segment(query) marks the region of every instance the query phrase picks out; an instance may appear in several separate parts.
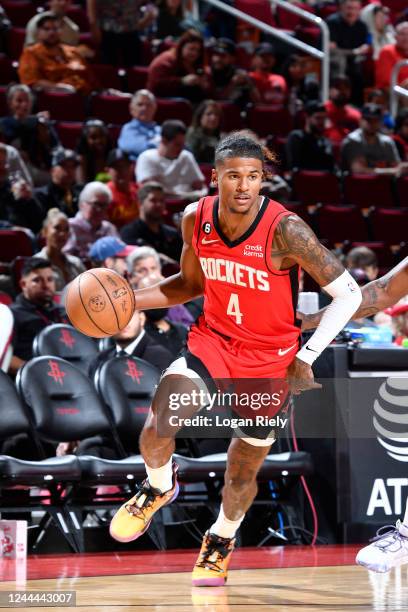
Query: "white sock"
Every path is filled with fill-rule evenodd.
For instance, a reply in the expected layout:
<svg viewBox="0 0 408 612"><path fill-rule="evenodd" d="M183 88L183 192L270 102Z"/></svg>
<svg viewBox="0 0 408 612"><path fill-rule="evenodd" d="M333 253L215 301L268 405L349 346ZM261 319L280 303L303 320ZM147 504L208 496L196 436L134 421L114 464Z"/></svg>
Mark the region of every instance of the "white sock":
<svg viewBox="0 0 408 612"><path fill-rule="evenodd" d="M223 510L223 506L221 503L219 514L217 519L215 523L210 527L209 532L223 538L233 538L236 532L240 526L244 518L245 514L239 519L234 521L227 518L226 517Z"/></svg>
<svg viewBox="0 0 408 612"><path fill-rule="evenodd" d="M145 464L147 474L149 483L151 487L159 489L163 493L171 489L173 485L172 457L170 457L169 461L164 465L158 468L152 468Z"/></svg>
<svg viewBox="0 0 408 612"><path fill-rule="evenodd" d="M399 531L403 536L408 537L408 497L407 499L405 513L402 523L399 528Z"/></svg>

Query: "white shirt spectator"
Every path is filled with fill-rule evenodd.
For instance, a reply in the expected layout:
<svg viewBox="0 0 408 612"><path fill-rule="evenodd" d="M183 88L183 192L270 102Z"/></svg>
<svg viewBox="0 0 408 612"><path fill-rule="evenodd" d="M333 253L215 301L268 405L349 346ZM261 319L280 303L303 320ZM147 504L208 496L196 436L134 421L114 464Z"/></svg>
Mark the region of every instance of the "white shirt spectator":
<svg viewBox="0 0 408 612"><path fill-rule="evenodd" d="M192 153L183 149L178 157L174 159L170 159L160 155L157 149L152 149L144 151L138 158L136 169L136 181L140 184L150 180L159 182L162 186L167 196L186 198L194 192L197 197L204 196L208 190L204 188L199 192L193 188L193 184L198 181L204 181L205 179Z"/></svg>

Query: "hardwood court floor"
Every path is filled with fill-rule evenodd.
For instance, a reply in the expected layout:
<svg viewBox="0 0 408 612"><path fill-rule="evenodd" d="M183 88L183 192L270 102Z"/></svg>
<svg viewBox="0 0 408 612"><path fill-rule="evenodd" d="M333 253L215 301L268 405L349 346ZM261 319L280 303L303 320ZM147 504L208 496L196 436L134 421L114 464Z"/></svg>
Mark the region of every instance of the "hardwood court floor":
<svg viewBox="0 0 408 612"><path fill-rule="evenodd" d="M357 547L343 546L315 547L275 547L259 549L240 549L234 552L234 561L229 575L228 586L215 588L193 588L190 583L190 571L197 551L183 551L99 554L29 557L26 574L20 566L15 577L16 565L14 561L0 560L1 580L0 591L9 589L44 590L76 590L76 610L83 612L151 612L223 612L271 610L276 611L293 611L392 610L408 610L408 573L407 565L384 575L374 574L352 564ZM38 608L19 608L42 611L70 609L66 608Z"/></svg>

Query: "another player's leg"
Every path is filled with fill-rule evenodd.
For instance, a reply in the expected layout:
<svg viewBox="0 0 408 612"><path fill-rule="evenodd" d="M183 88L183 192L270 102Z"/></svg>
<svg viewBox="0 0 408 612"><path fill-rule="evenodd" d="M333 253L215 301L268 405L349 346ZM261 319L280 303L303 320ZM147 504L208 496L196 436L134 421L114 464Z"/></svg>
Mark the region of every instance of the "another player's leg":
<svg viewBox="0 0 408 612"><path fill-rule="evenodd" d="M219 515L216 521L204 535L202 546L192 574L192 582L194 586L221 586L226 583L228 567L235 542L235 535L247 511L251 505L257 493L258 489L256 478L258 472L270 450L271 442L269 441L266 446L257 446L250 444L239 438L234 438L231 442L228 452L228 457L224 488L222 492L222 502Z"/></svg>
<svg viewBox="0 0 408 612"><path fill-rule="evenodd" d="M408 498L407 500L405 514L402 522L398 520L395 527L391 526L382 527L370 544L359 551L356 558L356 562L370 570L382 573L386 572L394 567L408 563Z"/></svg>
<svg viewBox="0 0 408 612"><path fill-rule="evenodd" d="M178 429L174 427L169 427L169 419L172 414L169 408L169 395L170 391L181 393L189 392L196 387L189 378L169 374L162 378L153 400L152 407L141 434L139 442L140 450L145 462L147 477L139 487L136 495L120 507L111 521L110 530L111 536L120 542L127 542L137 539L147 530L154 515L160 508L170 503L177 497L179 490L177 479L178 466L173 462L172 457L175 447L174 438ZM183 407L183 416L190 416L197 410L197 406Z"/></svg>

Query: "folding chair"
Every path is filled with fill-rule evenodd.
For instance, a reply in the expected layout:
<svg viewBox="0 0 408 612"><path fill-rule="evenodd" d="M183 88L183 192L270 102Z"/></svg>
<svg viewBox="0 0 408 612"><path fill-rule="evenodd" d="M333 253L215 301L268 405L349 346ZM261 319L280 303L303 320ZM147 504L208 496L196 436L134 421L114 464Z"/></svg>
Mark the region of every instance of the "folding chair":
<svg viewBox="0 0 408 612"><path fill-rule="evenodd" d="M64 324L54 324L45 328L34 338L33 345L33 356L43 356L48 355L60 357L70 362L75 365L86 375L90 362L98 355L98 347L95 340L83 334L70 325Z"/></svg>

